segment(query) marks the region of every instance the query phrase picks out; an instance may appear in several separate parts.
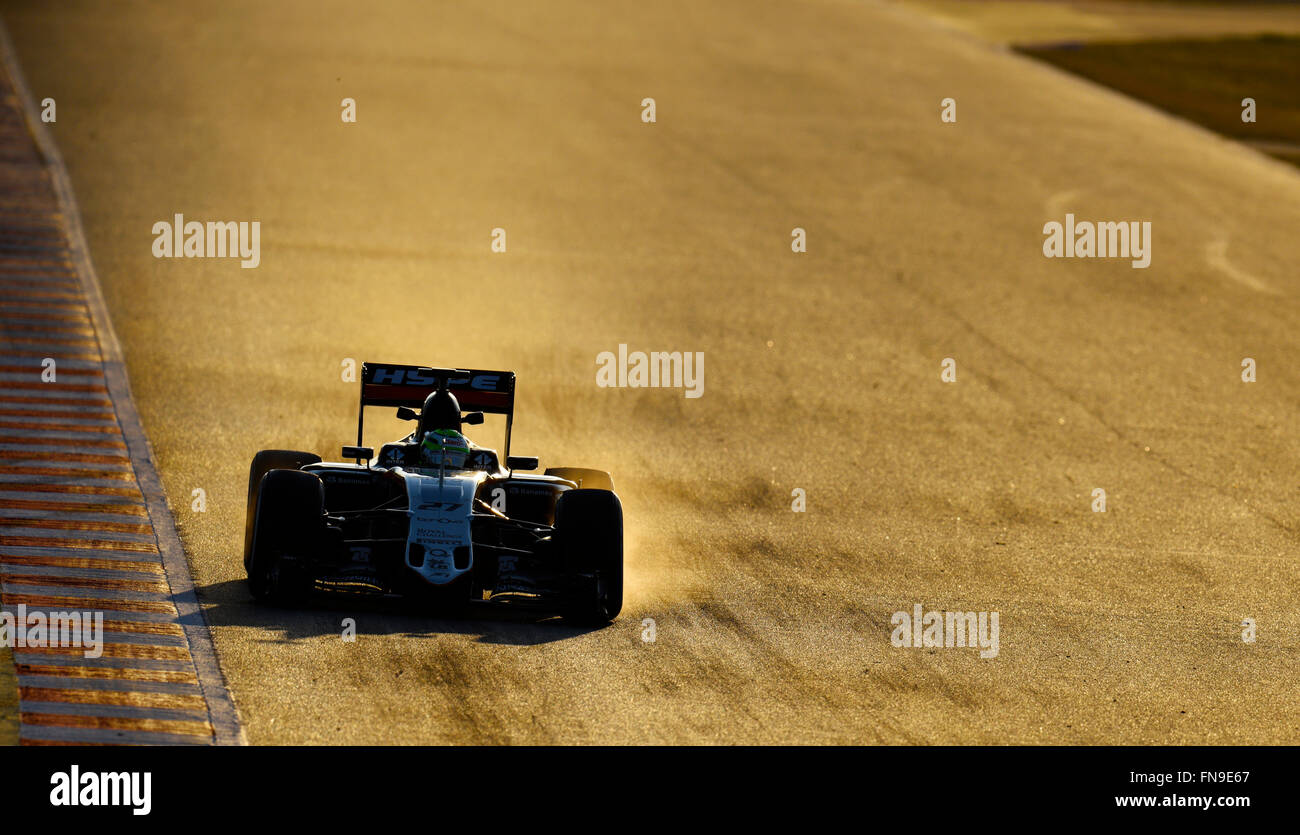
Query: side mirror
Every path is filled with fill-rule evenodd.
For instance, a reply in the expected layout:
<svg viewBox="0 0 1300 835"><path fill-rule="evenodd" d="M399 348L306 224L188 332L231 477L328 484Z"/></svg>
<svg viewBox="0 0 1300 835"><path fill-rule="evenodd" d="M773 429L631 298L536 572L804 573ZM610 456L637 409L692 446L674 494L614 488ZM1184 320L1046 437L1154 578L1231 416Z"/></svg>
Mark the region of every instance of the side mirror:
<svg viewBox="0 0 1300 835"><path fill-rule="evenodd" d="M418 416L415 411L407 407L399 407L396 414L397 418L401 420L410 421L417 420Z"/></svg>
<svg viewBox="0 0 1300 835"><path fill-rule="evenodd" d="M363 460L367 462L373 458L373 448L360 446L342 446L342 456L347 459L356 459L359 461Z"/></svg>
<svg viewBox="0 0 1300 835"><path fill-rule="evenodd" d="M508 469L513 470L525 470L523 471L536 470L539 466L539 460L537 457L517 456L507 456L506 462Z"/></svg>
<svg viewBox="0 0 1300 835"><path fill-rule="evenodd" d="M471 425L480 425L484 423L484 414L481 412L474 412L463 415L462 419L463 423Z"/></svg>

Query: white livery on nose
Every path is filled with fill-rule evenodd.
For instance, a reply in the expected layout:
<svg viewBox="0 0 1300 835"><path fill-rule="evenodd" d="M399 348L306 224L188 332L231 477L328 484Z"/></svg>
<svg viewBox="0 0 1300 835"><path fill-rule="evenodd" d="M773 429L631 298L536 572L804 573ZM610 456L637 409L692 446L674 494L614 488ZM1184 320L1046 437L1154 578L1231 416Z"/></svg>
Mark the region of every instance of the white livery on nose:
<svg viewBox="0 0 1300 835"><path fill-rule="evenodd" d="M486 477L486 473L459 471L438 476L396 468L404 479L408 496L410 521L408 537L406 565L433 585L445 585L470 572L473 565L470 519L478 486ZM459 566L456 559L456 550L464 548Z"/></svg>

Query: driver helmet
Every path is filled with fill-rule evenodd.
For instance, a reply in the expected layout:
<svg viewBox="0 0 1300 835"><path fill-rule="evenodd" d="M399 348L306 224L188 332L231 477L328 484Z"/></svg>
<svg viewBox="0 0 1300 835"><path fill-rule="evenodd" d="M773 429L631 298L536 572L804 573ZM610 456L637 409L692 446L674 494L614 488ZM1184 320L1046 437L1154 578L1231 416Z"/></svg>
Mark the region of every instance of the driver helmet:
<svg viewBox="0 0 1300 835"><path fill-rule="evenodd" d="M418 428L418 437L423 438L430 430L451 430L459 433L461 428L461 412L458 401L450 391L443 389L430 393L423 402Z"/></svg>
<svg viewBox="0 0 1300 835"><path fill-rule="evenodd" d="M426 399L421 412L418 432L421 462L427 466L460 469L464 468L470 452L468 439L461 433L460 408L455 396L450 391L441 390L431 393Z"/></svg>

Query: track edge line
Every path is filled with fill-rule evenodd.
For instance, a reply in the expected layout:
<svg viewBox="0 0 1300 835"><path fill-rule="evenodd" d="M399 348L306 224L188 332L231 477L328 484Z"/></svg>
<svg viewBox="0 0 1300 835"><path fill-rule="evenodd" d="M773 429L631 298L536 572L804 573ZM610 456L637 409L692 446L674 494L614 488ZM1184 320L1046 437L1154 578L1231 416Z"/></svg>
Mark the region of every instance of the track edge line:
<svg viewBox="0 0 1300 835"><path fill-rule="evenodd" d="M117 412L117 416L157 540L174 605L187 640L214 733L214 742L219 745L245 745L246 741L235 704L218 661L207 618L199 603L185 552L178 535L154 461L154 455L133 400L121 346L113 328L83 232L79 209L66 168L53 139L42 120L17 59L17 54L4 22L0 19L0 63L8 73L26 116L27 126L45 160L64 218L70 250L74 253L78 278L84 292L101 351L105 382Z"/></svg>

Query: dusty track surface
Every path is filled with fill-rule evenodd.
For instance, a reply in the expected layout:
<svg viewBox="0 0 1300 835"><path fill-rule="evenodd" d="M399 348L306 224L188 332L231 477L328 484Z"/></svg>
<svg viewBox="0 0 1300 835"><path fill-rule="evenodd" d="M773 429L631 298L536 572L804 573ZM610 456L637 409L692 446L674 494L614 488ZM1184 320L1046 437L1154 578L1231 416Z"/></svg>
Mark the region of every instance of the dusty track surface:
<svg viewBox="0 0 1300 835"><path fill-rule="evenodd" d="M894 7L861 2L735 3L372 4L230 2L203 12L162 4L0 3L36 96L58 99L57 136L80 196L91 248L229 682L252 743L331 742L1090 742L1295 742L1300 732L1295 660L1300 647L1297 316L1300 175L1246 149ZM279 610L251 605L240 562L247 460L260 447L293 447L335 454L354 426L356 387L339 381L343 358L514 368L520 375L517 451L616 473L630 530L628 606L613 626L592 632L527 619L448 621L382 606ZM233 260L154 260L150 227L180 211L192 219L262 221L262 266L242 271ZM1088 219L1153 221L1153 264L1043 258L1041 226L1069 211ZM595 388L595 355L617 347L706 352L705 394ZM890 614L913 607L1000 612L1001 654L891 647ZM959 123L940 124L939 99L958 99ZM340 123L339 100L357 99L359 123ZM808 254L789 251L794 226L808 229ZM491 228L507 229L508 253L490 253ZM657 98L658 124L640 122L643 97ZM1242 358L1258 360L1259 383L1240 381ZM1259 642L1241 642L1242 618L1258 619ZM942 358L957 360L958 382L940 383ZM355 644L338 638L346 616L359 620ZM1093 488L1108 491L1108 513L1091 512ZM807 489L808 512L791 512L793 488ZM207 491L207 513L190 511L194 488ZM657 641L640 640L645 617L657 620Z"/></svg>

